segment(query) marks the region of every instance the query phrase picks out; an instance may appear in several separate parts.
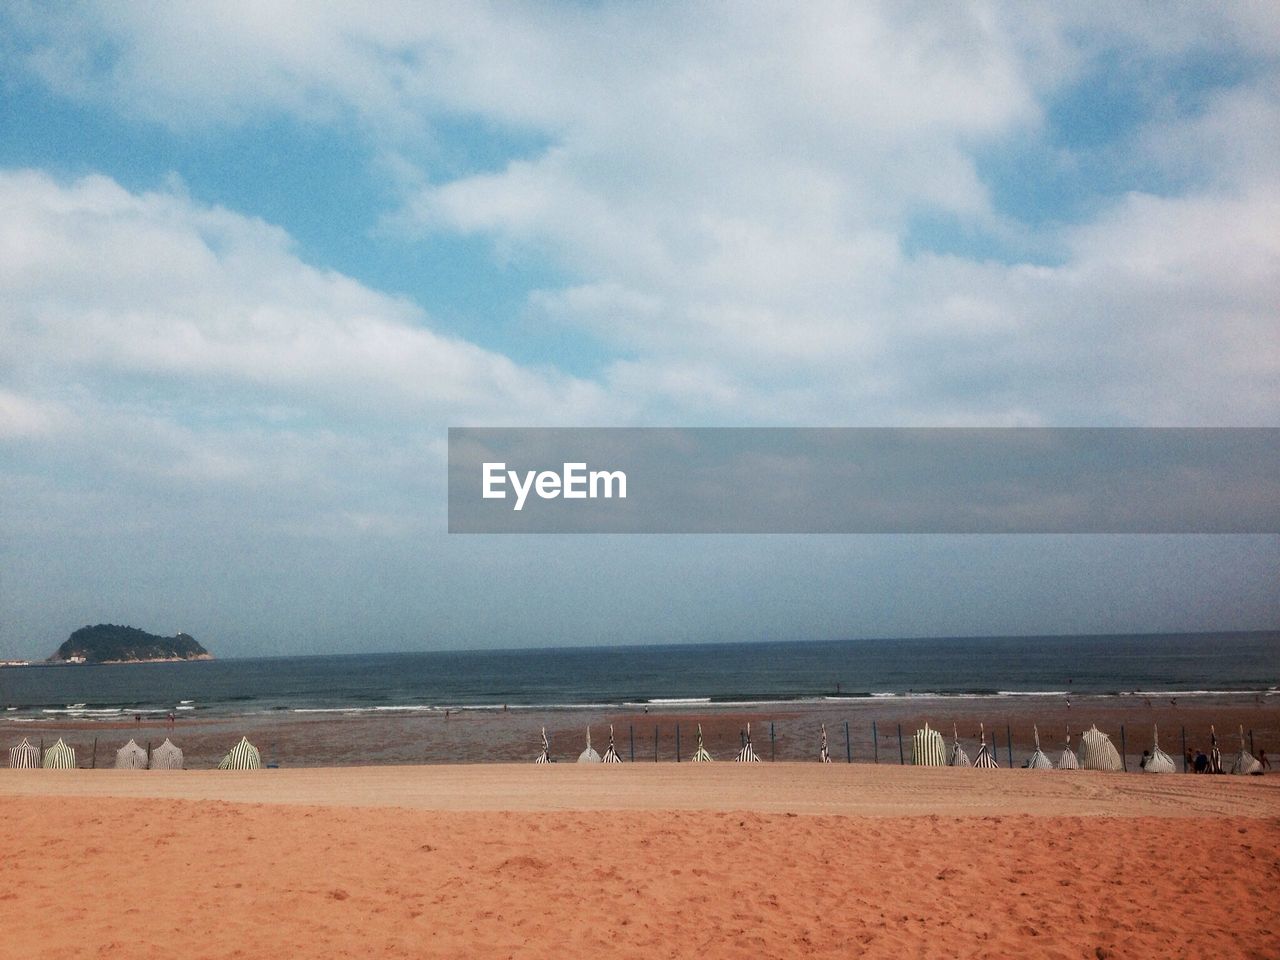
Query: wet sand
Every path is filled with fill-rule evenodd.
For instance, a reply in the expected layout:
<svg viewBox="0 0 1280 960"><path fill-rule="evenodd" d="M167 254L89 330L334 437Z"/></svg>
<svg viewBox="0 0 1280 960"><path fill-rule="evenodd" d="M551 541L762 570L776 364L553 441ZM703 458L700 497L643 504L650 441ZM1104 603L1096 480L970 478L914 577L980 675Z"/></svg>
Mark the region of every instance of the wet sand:
<svg viewBox="0 0 1280 960"><path fill-rule="evenodd" d="M781 957L1272 958L1280 954L1274 895L1280 871L1280 779L967 770L779 763L771 765L475 766L394 767L252 771L0 771L0 918L11 955L63 958L627 957Z"/></svg>

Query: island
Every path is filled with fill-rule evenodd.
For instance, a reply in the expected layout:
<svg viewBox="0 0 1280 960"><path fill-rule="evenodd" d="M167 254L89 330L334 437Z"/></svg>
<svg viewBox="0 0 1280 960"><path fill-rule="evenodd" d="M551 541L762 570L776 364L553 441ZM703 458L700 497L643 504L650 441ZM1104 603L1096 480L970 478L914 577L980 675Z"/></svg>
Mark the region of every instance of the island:
<svg viewBox="0 0 1280 960"><path fill-rule="evenodd" d="M214 659L207 650L191 636L181 632L172 637L161 637L133 627L109 624L82 627L73 632L49 659L49 663L96 664L185 661Z"/></svg>

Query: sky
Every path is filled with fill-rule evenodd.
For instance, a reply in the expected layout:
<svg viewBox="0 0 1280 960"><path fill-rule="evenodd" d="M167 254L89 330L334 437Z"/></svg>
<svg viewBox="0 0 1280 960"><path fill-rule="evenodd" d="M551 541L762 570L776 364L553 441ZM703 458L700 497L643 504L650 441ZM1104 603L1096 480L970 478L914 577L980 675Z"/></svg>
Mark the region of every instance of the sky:
<svg viewBox="0 0 1280 960"><path fill-rule="evenodd" d="M15 3L0 6L0 656L43 656L84 623L123 622L164 634L185 630L222 656L621 643L1280 628L1280 538L1273 536L450 536L444 531L448 426L1280 426L1280 10L1271 4L622 4Z"/></svg>

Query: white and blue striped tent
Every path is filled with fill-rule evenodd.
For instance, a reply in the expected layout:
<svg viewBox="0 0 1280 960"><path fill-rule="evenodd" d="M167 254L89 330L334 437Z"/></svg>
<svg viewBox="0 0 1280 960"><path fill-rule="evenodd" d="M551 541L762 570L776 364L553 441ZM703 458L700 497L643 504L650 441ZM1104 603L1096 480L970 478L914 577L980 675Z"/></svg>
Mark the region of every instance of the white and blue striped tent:
<svg viewBox="0 0 1280 960"><path fill-rule="evenodd" d="M744 744L735 758L736 762L760 762L759 758L755 753L752 746L750 734L750 722L746 726L746 731Z"/></svg>
<svg viewBox="0 0 1280 960"><path fill-rule="evenodd" d="M549 741L547 737L545 726L541 728L542 747L540 752L533 762L536 764L549 764L552 762L549 755Z"/></svg>
<svg viewBox="0 0 1280 960"><path fill-rule="evenodd" d="M1176 766L1172 757L1160 749L1158 742L1158 727L1153 724L1153 747L1150 755L1142 766L1143 773L1176 773Z"/></svg>
<svg viewBox="0 0 1280 960"><path fill-rule="evenodd" d="M578 756L577 763L602 763L600 755L592 748L590 727L588 727L586 734L586 749Z"/></svg>
<svg viewBox="0 0 1280 960"><path fill-rule="evenodd" d="M994 755L993 751L988 748L985 739L985 731L984 726L980 724L980 744L978 752L973 764L974 768L985 769L993 769L999 766Z"/></svg>
<svg viewBox="0 0 1280 960"><path fill-rule="evenodd" d="M819 752L819 762L829 764L832 762L828 747L828 739L825 724L821 724L821 738Z"/></svg>
<svg viewBox="0 0 1280 960"><path fill-rule="evenodd" d="M75 750L66 744L60 737L55 744L45 750L43 761L43 769L65 769L76 768L76 757Z"/></svg>
<svg viewBox="0 0 1280 960"><path fill-rule="evenodd" d="M623 763L622 759L615 749L614 734L613 725L610 723L608 747L602 758L602 763Z"/></svg>
<svg viewBox="0 0 1280 960"><path fill-rule="evenodd" d="M946 754L945 743L941 733L930 728L927 721L923 729L916 730L912 738L912 747L911 752L913 765L928 766L946 766Z"/></svg>
<svg viewBox="0 0 1280 960"><path fill-rule="evenodd" d="M39 768L41 764L41 756L39 748L31 744L25 737L21 743L10 748L8 754L10 768Z"/></svg>
<svg viewBox="0 0 1280 960"><path fill-rule="evenodd" d="M1049 770L1053 769L1053 764L1049 757L1042 752L1038 734L1038 727L1033 724L1033 734L1035 745L1035 751L1028 760L1025 766L1030 769L1045 769Z"/></svg>
<svg viewBox="0 0 1280 960"><path fill-rule="evenodd" d="M260 769L262 765L260 751L248 741L246 736L239 741L219 763L218 769L225 770L239 770Z"/></svg>
<svg viewBox="0 0 1280 960"><path fill-rule="evenodd" d="M703 735L700 724L698 724L697 731L697 747L695 752L692 757L692 762L712 762L713 758L706 749L703 740Z"/></svg>
<svg viewBox="0 0 1280 960"><path fill-rule="evenodd" d="M149 766L147 752L131 738L127 744L117 751L115 765L116 769L145 769Z"/></svg>
<svg viewBox="0 0 1280 960"><path fill-rule="evenodd" d="M1109 736L1098 729L1095 724L1081 736L1081 766L1087 770L1110 771L1122 771L1123 762Z"/></svg>
<svg viewBox="0 0 1280 960"><path fill-rule="evenodd" d="M1245 736L1242 724L1240 730L1240 750L1231 768L1231 773L1238 775L1251 775L1262 771L1262 764L1246 750Z"/></svg>
<svg viewBox="0 0 1280 960"><path fill-rule="evenodd" d="M159 769L184 769L184 756L183 751L166 738L164 742L152 752L150 759L150 768L154 770Z"/></svg>
<svg viewBox="0 0 1280 960"><path fill-rule="evenodd" d="M1066 730L1066 735L1065 746L1059 758L1057 766L1058 770L1077 770L1080 766L1077 756L1071 748L1069 726Z"/></svg>
<svg viewBox="0 0 1280 960"><path fill-rule="evenodd" d="M963 749L958 738L958 731L953 723L953 747L948 764L954 767L967 767L971 764L967 754Z"/></svg>

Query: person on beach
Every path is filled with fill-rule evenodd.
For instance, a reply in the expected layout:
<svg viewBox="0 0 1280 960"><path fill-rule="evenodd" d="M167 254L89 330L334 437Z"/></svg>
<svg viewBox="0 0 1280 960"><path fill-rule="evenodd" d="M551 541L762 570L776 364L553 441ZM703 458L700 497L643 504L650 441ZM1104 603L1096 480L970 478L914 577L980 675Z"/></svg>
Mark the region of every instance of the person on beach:
<svg viewBox="0 0 1280 960"><path fill-rule="evenodd" d="M1197 751L1194 762L1194 772L1198 774L1205 774L1208 768L1208 757L1201 751Z"/></svg>
<svg viewBox="0 0 1280 960"><path fill-rule="evenodd" d="M1258 755L1258 759L1260 766L1260 771L1270 770L1271 766L1270 762L1265 753L1265 749L1259 749Z"/></svg>
<svg viewBox="0 0 1280 960"><path fill-rule="evenodd" d="M1192 748L1187 748L1185 755L1184 772L1193 772L1195 759Z"/></svg>
<svg viewBox="0 0 1280 960"><path fill-rule="evenodd" d="M1140 762L1140 768L1145 769L1148 763L1151 758L1151 754L1149 750L1144 750Z"/></svg>

